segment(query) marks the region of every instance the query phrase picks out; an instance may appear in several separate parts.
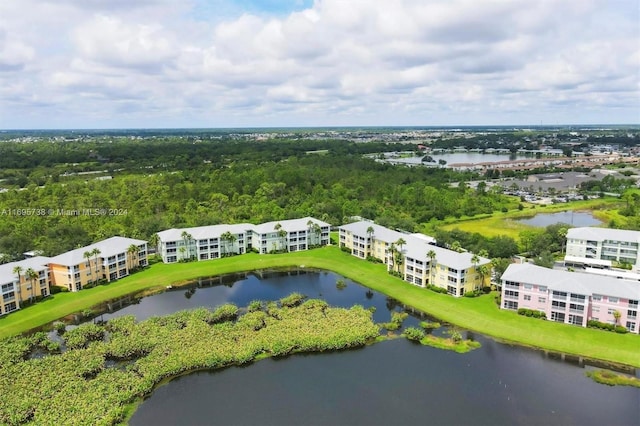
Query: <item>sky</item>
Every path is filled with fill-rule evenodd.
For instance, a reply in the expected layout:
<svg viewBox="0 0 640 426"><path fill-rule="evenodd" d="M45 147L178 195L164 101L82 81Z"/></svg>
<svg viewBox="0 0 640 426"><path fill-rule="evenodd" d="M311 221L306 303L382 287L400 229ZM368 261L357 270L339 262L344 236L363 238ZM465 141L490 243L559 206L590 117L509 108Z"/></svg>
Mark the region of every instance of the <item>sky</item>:
<svg viewBox="0 0 640 426"><path fill-rule="evenodd" d="M0 0L0 129L115 128L194 128L352 126L556 125L560 124L640 124L640 2L634 0L110 0Z"/></svg>

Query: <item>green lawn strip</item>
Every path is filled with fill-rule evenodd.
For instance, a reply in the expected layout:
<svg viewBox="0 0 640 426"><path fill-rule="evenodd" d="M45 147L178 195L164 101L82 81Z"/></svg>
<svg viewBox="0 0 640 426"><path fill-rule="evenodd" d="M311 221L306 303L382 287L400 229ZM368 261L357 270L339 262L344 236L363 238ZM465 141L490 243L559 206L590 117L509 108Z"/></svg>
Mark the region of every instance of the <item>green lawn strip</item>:
<svg viewBox="0 0 640 426"><path fill-rule="evenodd" d="M0 320L0 337L17 334L55 320L68 314L89 308L105 300L150 288L159 287L204 277L236 272L280 267L301 266L330 270L398 300L402 303L411 306L447 322L503 340L560 352L640 367L640 337L632 334L619 335L615 333L566 325L520 316L512 312L498 309L491 295L474 298L454 298L411 285L386 273L384 265L367 262L344 253L334 246L302 252L277 255L265 255L249 254L211 261L167 265L158 263L145 270L106 286L86 290L73 294L58 294L52 299L12 314Z"/></svg>
<svg viewBox="0 0 640 426"><path fill-rule="evenodd" d="M593 380L598 383L603 384L610 386L629 386L636 387L640 388L640 379L630 376L616 373L608 370L603 370L599 369L597 370L587 371L585 374Z"/></svg>

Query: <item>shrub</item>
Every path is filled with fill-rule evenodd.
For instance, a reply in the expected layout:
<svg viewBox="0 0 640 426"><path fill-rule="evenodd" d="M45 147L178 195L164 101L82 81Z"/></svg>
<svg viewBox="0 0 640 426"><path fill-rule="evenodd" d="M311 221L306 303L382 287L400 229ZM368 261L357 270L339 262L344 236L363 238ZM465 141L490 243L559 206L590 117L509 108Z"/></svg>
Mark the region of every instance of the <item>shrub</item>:
<svg viewBox="0 0 640 426"><path fill-rule="evenodd" d="M285 297L280 299L280 302L281 306L286 307L294 307L300 305L306 298L306 296L300 293L295 292Z"/></svg>
<svg viewBox="0 0 640 426"><path fill-rule="evenodd" d="M616 326L615 328L615 332L620 334L624 334L628 332L628 330L623 326Z"/></svg>
<svg viewBox="0 0 640 426"><path fill-rule="evenodd" d="M421 323L420 321L420 326L425 329L434 329L442 327L440 326L442 325L438 322L422 321Z"/></svg>
<svg viewBox="0 0 640 426"><path fill-rule="evenodd" d="M427 288L428 289L437 293L441 293L446 294L447 292L447 290L443 288L433 285L430 284L426 286Z"/></svg>
<svg viewBox="0 0 640 426"><path fill-rule="evenodd" d="M262 309L263 303L262 301L258 300L253 300L255 301L251 301L247 307L247 311L250 312L260 311Z"/></svg>
<svg viewBox="0 0 640 426"><path fill-rule="evenodd" d="M233 320L237 317L238 313L238 307L233 304L224 304L216 309L211 315L210 322L212 324L225 322Z"/></svg>
<svg viewBox="0 0 640 426"><path fill-rule="evenodd" d="M409 327L404 330L403 335L409 340L414 341L418 341L422 340L425 336L425 332L421 329L414 327Z"/></svg>
<svg viewBox="0 0 640 426"><path fill-rule="evenodd" d="M346 282L342 279L338 279L336 283L336 287L338 290L342 290L346 288L347 286Z"/></svg>
<svg viewBox="0 0 640 426"><path fill-rule="evenodd" d="M60 321L57 321L53 323L53 328L58 334L62 334L64 333L66 329L66 325L65 323Z"/></svg>
<svg viewBox="0 0 640 426"><path fill-rule="evenodd" d="M346 253L352 254L351 253L351 249L347 248L349 247L342 246L344 247L340 247L340 250Z"/></svg>

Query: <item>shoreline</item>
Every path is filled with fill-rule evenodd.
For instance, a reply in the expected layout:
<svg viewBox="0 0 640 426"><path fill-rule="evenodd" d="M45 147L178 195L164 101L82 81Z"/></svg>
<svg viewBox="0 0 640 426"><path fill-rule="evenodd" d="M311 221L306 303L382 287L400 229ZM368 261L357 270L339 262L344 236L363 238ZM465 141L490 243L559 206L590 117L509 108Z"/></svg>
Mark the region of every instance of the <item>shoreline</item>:
<svg viewBox="0 0 640 426"><path fill-rule="evenodd" d="M490 294L476 298L454 298L414 286L386 273L383 266L367 262L341 252L337 247L333 246L308 251L275 255L247 254L209 261L174 264L155 264L142 271L106 286L100 286L77 293L60 293L49 299L0 319L1 337L19 334L115 298L150 291L163 291L167 285L179 286L191 281L233 273L246 273L257 270L297 267L329 270L395 299L401 303L447 322L509 344L514 344L636 368L640 368L640 337L629 333L625 335L522 317L499 309Z"/></svg>

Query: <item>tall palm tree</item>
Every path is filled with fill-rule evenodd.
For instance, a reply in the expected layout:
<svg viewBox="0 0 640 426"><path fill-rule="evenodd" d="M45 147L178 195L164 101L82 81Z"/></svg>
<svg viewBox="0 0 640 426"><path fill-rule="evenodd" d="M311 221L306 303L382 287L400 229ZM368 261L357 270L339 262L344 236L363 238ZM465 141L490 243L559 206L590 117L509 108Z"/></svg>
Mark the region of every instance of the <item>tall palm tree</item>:
<svg viewBox="0 0 640 426"><path fill-rule="evenodd" d="M368 236L368 246L369 250L368 251L367 256L371 256L371 254L373 246L373 236L375 231L373 227L374 226L369 226L366 231L366 232Z"/></svg>
<svg viewBox="0 0 640 426"><path fill-rule="evenodd" d="M475 272L479 272L477 270L477 266L480 261L479 255L473 254L471 258L471 262L473 266ZM474 289L477 289L477 280L475 286L474 284Z"/></svg>
<svg viewBox="0 0 640 426"><path fill-rule="evenodd" d="M90 252L93 254L94 258L94 262L95 262L94 266L96 274L96 281L98 281L99 280L98 275L99 270L98 257L101 253L101 251L96 247Z"/></svg>
<svg viewBox="0 0 640 426"><path fill-rule="evenodd" d="M394 271L395 267L395 262L396 248L394 243L391 243L389 248L387 256L391 261L391 271Z"/></svg>
<svg viewBox="0 0 640 426"><path fill-rule="evenodd" d="M237 240L237 236L235 234L229 233L228 242L230 243L231 247L231 251L234 255L235 253L234 245Z"/></svg>
<svg viewBox="0 0 640 426"><path fill-rule="evenodd" d="M28 268L25 272L26 277L29 279L31 286L30 297L30 301L33 301L34 297L34 282L38 277L38 273L35 272L32 268Z"/></svg>
<svg viewBox="0 0 640 426"><path fill-rule="evenodd" d="M312 245L311 242L311 235L313 231L314 227L314 223L310 218L307 223L307 250Z"/></svg>
<svg viewBox="0 0 640 426"><path fill-rule="evenodd" d="M429 258L429 280L428 284L433 284L431 277L434 275L435 271L434 269L436 256L436 252L432 249L427 253L427 257Z"/></svg>
<svg viewBox="0 0 640 426"><path fill-rule="evenodd" d="M135 244L131 244L127 249L128 260L130 260L129 267L129 274L134 267L134 262L133 262L135 254L137 253L139 249L138 248Z"/></svg>
<svg viewBox="0 0 640 426"><path fill-rule="evenodd" d="M287 250L287 246L286 241L287 231L283 229L280 223L278 223L274 226L274 230L275 230L277 235L280 240L280 249L283 250Z"/></svg>
<svg viewBox="0 0 640 426"><path fill-rule="evenodd" d="M91 251L86 251L83 253L83 257L87 260L87 262L93 281L93 272L94 272L91 266L90 260L93 255Z"/></svg>
<svg viewBox="0 0 640 426"><path fill-rule="evenodd" d="M156 249L156 253L157 252L159 241L160 243L159 237L157 233L153 233L155 234L152 234L149 240L149 245L150 245Z"/></svg>
<svg viewBox="0 0 640 426"><path fill-rule="evenodd" d="M187 256L190 260L191 256L191 252L190 243L192 239L192 235L187 232L188 231L183 231L181 234L182 240L183 238L184 244L187 252Z"/></svg>
<svg viewBox="0 0 640 426"><path fill-rule="evenodd" d="M231 237L231 234L228 230L220 235L220 241L221 257L225 257L227 253L227 244Z"/></svg>
<svg viewBox="0 0 640 426"><path fill-rule="evenodd" d="M314 223L313 227L313 231L316 236L316 244L319 245L321 244L321 236L322 230L320 225L316 223Z"/></svg>
<svg viewBox="0 0 640 426"><path fill-rule="evenodd" d="M457 241L453 241L450 247L450 249L457 252L461 252L462 250L462 248L459 241L455 240Z"/></svg>
<svg viewBox="0 0 640 426"><path fill-rule="evenodd" d="M21 273L24 269L20 266L18 265L13 268L13 273L17 275L18 277L18 283L17 290L18 296L17 294L18 302L18 306L19 308L22 302L21 285Z"/></svg>
<svg viewBox="0 0 640 426"><path fill-rule="evenodd" d="M400 268L403 263L403 257L402 250L403 246L407 243L406 242L402 237L396 241L396 245L400 248L396 251L396 265L398 269L398 272L400 272Z"/></svg>

